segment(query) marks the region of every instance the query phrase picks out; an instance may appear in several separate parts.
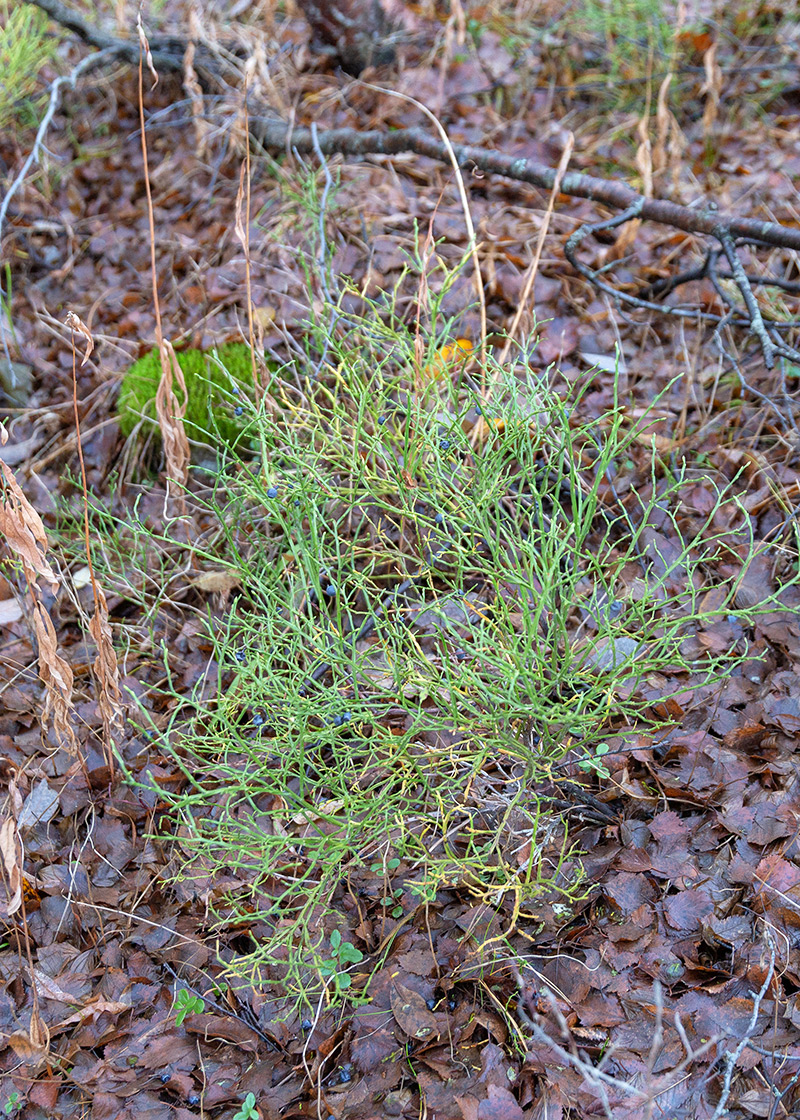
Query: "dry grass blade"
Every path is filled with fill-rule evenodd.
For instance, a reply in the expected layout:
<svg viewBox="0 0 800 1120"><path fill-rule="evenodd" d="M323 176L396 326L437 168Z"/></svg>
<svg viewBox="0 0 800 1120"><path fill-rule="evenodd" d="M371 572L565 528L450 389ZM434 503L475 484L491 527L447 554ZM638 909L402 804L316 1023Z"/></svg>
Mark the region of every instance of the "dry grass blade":
<svg viewBox="0 0 800 1120"><path fill-rule="evenodd" d="M113 732L121 732L123 719L117 658L114 649L106 599L100 584L95 582L94 586L95 602L95 611L89 623L89 629L97 649L97 655L93 663L93 669L98 687L98 710L103 722L105 743L110 744L113 740Z"/></svg>
<svg viewBox="0 0 800 1120"><path fill-rule="evenodd" d="M25 496L8 466L0 459L0 480L2 487L0 498L0 531L8 546L21 560L26 579L33 586L37 577L41 577L48 582L54 591L58 586L58 579L45 558L48 545L45 529L41 518Z"/></svg>
<svg viewBox="0 0 800 1120"><path fill-rule="evenodd" d="M187 482L190 459L190 449L183 422L188 397L184 378L171 343L161 337L159 345L162 373L156 397L156 411L165 454L168 489L173 482L182 488ZM183 397L183 404L179 402L174 390L176 380Z"/></svg>
<svg viewBox="0 0 800 1120"><path fill-rule="evenodd" d="M77 754L78 745L69 717L73 707L72 700L73 673L71 667L58 653L56 633L52 621L38 598L34 603L33 616L39 654L39 675L45 686L45 702L42 714L42 725L45 732L52 715L54 730L59 740Z"/></svg>
<svg viewBox="0 0 800 1120"><path fill-rule="evenodd" d="M196 47L194 40L190 40L187 46L183 61L183 85L190 102L193 127L194 127L197 156L199 160L205 160L208 154L210 142L211 126L204 116L203 92L196 72L193 65Z"/></svg>
<svg viewBox="0 0 800 1120"><path fill-rule="evenodd" d="M0 901L0 917L5 921L18 911L22 904L22 864L23 860L22 845L14 819L6 818L0 826L0 857L2 857L2 869L6 898Z"/></svg>
<svg viewBox="0 0 800 1120"><path fill-rule="evenodd" d="M481 325L480 356L485 354L488 333L486 299L480 263L478 255L478 246L475 228L473 222L466 188L460 166L447 133L440 121L422 102L406 94L380 86L364 82L364 87L399 99L414 105L429 119L436 129L446 149L454 174L463 212L468 238L468 250L473 263L475 275L476 294L479 302Z"/></svg>

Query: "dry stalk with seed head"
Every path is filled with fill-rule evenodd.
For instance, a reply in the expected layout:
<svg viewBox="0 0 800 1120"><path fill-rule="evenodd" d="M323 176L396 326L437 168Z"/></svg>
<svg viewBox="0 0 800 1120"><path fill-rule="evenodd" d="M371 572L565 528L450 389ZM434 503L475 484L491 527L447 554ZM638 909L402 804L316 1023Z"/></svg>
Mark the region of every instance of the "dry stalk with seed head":
<svg viewBox="0 0 800 1120"><path fill-rule="evenodd" d="M74 337L76 331L86 339L86 348L81 364L85 364L94 348L94 341L89 329L76 314L70 311L65 319L73 334L73 409L83 494L85 549L93 595L94 612L89 623L89 631L95 643L97 654L93 663L93 670L98 692L97 703L103 726L103 743L106 760L112 779L114 771L115 736L120 737L123 720L120 698L119 675L105 595L96 578L91 554L87 480L81 438L77 391L76 355Z"/></svg>

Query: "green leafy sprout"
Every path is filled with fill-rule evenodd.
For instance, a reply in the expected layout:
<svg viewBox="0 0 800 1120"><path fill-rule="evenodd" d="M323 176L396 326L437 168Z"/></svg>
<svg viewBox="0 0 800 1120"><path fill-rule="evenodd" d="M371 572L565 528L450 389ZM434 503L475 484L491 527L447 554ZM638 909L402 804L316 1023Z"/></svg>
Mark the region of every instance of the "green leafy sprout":
<svg viewBox="0 0 800 1120"><path fill-rule="evenodd" d="M341 933L338 929L334 929L330 936L329 947L331 955L320 963L319 968L320 977L327 978L332 977L338 991L346 991L351 985L351 978L346 969L348 965L361 963L364 959L364 954L349 941L344 940Z"/></svg>
<svg viewBox="0 0 800 1120"><path fill-rule="evenodd" d="M254 1093L249 1092L246 1096L241 1108L233 1115L233 1120L258 1120L259 1114L256 1105L256 1098Z"/></svg>
<svg viewBox="0 0 800 1120"><path fill-rule="evenodd" d="M23 1108L24 1102L19 1092L15 1090L10 1093L6 1102L3 1108L4 1114L8 1117L12 1117Z"/></svg>
<svg viewBox="0 0 800 1120"><path fill-rule="evenodd" d="M188 1014L201 1014L205 1008L205 1003L202 998L190 992L186 989L180 989L176 995L173 1007L176 1013L175 1018L176 1026L181 1026Z"/></svg>

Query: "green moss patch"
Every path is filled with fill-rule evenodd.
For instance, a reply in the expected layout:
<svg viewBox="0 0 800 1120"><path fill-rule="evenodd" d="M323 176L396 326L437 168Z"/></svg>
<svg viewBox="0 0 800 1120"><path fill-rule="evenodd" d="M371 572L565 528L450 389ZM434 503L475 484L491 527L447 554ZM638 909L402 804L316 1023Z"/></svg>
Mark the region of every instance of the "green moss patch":
<svg viewBox="0 0 800 1120"><path fill-rule="evenodd" d="M188 398L184 422L188 438L193 442L215 444L221 441L233 447L241 443L242 435L252 416L253 388L251 354L248 345L232 342L209 352L191 349L175 353L184 376ZM147 432L158 431L155 400L161 376L161 366L158 350L154 349L133 364L123 378L117 406L118 419L121 431L128 437L140 421ZM174 387L179 403L184 404L183 393L176 383Z"/></svg>

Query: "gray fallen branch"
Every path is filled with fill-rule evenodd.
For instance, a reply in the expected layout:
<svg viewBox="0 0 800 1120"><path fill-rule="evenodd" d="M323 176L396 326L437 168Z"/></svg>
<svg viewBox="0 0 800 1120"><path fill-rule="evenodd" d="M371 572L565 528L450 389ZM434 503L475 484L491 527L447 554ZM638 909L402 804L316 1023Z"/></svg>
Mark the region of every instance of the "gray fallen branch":
<svg viewBox="0 0 800 1120"><path fill-rule="evenodd" d="M791 229L777 223L727 215L711 208L695 209L662 199L647 199L622 181L602 179L579 172L564 175L560 185L561 193L604 204L615 210L625 210L635 207L639 218L690 232L718 238L721 230L737 239L744 238L764 244L800 250L800 229ZM251 114L250 129L254 139L266 148L312 154L317 148L326 155L394 155L409 151L441 162L449 162L449 155L443 142L419 127L390 132L378 130L361 132L348 128L319 131L315 137L310 128L296 128L280 120ZM556 181L556 169L528 159L469 145L453 143L453 149L461 167L501 176L551 191ZM138 60L139 44L133 39L121 39L99 30L57 0L30 0L92 47L114 48L118 55L133 61ZM186 41L174 36L154 36L149 38L155 66L182 72Z"/></svg>

